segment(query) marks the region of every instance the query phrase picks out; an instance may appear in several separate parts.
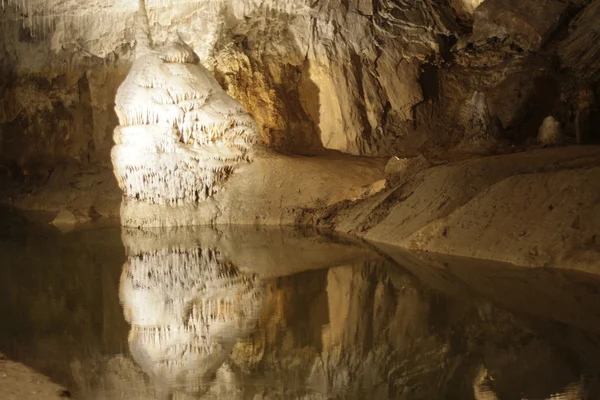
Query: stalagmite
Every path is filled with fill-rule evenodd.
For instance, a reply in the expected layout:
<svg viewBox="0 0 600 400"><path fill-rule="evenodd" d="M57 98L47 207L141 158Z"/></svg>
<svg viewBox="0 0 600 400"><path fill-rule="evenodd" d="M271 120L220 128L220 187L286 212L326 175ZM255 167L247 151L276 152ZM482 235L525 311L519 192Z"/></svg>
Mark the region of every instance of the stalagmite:
<svg viewBox="0 0 600 400"><path fill-rule="evenodd" d="M258 131L255 123L238 102L227 95L205 68L200 65L197 55L176 36L171 37L170 42L159 50L151 50L152 41L149 35L145 5L141 0L136 37L142 48L142 55L134 64L129 74L117 92L115 109L121 123L114 131L115 146L112 151L112 161L116 178L126 197L149 204L179 206L205 200L217 192L238 164L252 161L252 149L258 139Z"/></svg>
<svg viewBox="0 0 600 400"><path fill-rule="evenodd" d="M547 116L543 121L539 128L538 132L537 141L542 144L547 145L558 145L563 143L564 139L560 122L558 122L553 116Z"/></svg>

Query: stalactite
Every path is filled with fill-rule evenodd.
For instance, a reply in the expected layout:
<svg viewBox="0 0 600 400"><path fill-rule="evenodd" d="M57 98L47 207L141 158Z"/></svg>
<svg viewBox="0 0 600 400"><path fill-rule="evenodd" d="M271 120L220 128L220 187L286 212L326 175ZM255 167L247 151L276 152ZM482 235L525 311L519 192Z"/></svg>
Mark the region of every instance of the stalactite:
<svg viewBox="0 0 600 400"><path fill-rule="evenodd" d="M112 159L116 177L126 196L146 203L179 206L204 200L216 194L237 165L252 160L252 149L258 138L258 130L255 123L238 102L227 95L212 76L200 65L197 55L181 41L176 33L172 34L169 43L161 49L149 53L144 50L149 43L147 25L147 18L139 17L137 35L141 37L142 55L133 66L127 78L117 92L116 101L116 110L120 123L114 134L115 146L112 152ZM140 15L144 14L144 2L140 1Z"/></svg>
<svg viewBox="0 0 600 400"><path fill-rule="evenodd" d="M135 24L135 28L136 48L138 56L148 53L152 47L152 41L149 21L147 13L146 4L145 0L139 0L139 8L136 14Z"/></svg>

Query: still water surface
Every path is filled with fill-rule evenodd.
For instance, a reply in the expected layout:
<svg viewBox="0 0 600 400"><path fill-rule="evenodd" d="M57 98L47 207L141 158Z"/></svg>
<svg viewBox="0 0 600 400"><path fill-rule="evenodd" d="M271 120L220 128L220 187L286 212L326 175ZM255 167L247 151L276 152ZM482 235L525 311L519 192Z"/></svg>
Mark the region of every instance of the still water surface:
<svg viewBox="0 0 600 400"><path fill-rule="evenodd" d="M362 244L356 240L312 232L247 227L193 228L170 230L100 228L63 232L49 225L32 224L14 215L3 218L0 234L0 352L47 375L81 399L575 399L600 399L600 278L579 272L542 269L522 269L505 265L453 258L420 260L397 249Z"/></svg>

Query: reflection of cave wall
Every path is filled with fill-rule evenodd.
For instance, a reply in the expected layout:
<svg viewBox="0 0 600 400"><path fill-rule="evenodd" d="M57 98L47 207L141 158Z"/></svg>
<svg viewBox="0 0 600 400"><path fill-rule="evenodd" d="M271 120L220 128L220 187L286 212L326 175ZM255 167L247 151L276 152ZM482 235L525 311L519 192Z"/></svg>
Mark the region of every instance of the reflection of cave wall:
<svg viewBox="0 0 600 400"><path fill-rule="evenodd" d="M579 343L590 347L580 353L564 344L564 339L547 333L561 331L555 324L513 314L481 299L455 297L431 290L395 267L372 263L359 266L342 266L323 271L309 272L276 280L268 285L266 306L256 332L248 339L235 347L229 362L243 371L261 371L269 381L280 382L285 388L296 388L290 397L310 394L316 398L431 399L438 398L483 399L527 397L532 398L547 398L551 395L571 391L572 396L587 390L590 396L597 392L592 380L585 383L578 374L587 362L588 351L596 352L597 346L585 341ZM263 387L255 390L268 392L278 389Z"/></svg>
<svg viewBox="0 0 600 400"><path fill-rule="evenodd" d="M118 230L91 230L64 234L49 226L36 226L24 220L14 221L14 214L8 214L0 210L1 239L0 250L2 261L0 269L0 351L13 360L23 363L48 376L54 381L69 388L76 397L85 392L103 391L109 394L115 387L107 380L103 382L98 376L107 372L118 372L116 359L107 367L107 360L119 357L127 348L127 324L123 317L118 295L119 274L124 254Z"/></svg>
<svg viewBox="0 0 600 400"><path fill-rule="evenodd" d="M205 393L206 399L271 397L282 398L464 399L545 398L563 393L565 398L597 398L600 391L600 338L593 305L597 303L599 282L582 273L499 268L490 264L478 268L459 258L441 268L405 263L410 269L371 257L351 265L338 265L348 260L335 257L329 262L334 267L308 270L277 268L299 248L309 253L307 269L316 249L324 249L313 236L303 242L297 235L273 247L274 237L254 229L232 232L195 228L188 231L126 229L120 241L117 230L93 230L62 234L48 226L36 230L3 224L9 219L2 214L0 252L7 263L0 270L1 313L0 351L43 372L70 388L78 398L100 399L113 398L141 399L154 398L156 388L167 393ZM249 271L262 260L265 264L256 269L264 281ZM247 253L236 258L231 257L242 245ZM128 255L123 270L119 270L124 258L122 243ZM119 273L121 309L118 303L117 288Z"/></svg>

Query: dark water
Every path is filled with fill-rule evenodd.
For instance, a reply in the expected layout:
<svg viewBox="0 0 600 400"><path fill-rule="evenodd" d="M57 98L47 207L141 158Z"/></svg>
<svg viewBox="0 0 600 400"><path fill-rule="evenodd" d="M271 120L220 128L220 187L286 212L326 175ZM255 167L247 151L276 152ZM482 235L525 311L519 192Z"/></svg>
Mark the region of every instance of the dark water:
<svg viewBox="0 0 600 400"><path fill-rule="evenodd" d="M396 249L363 245L351 239L305 231L236 228L163 230L126 230L101 228L62 232L49 225L36 225L15 214L2 216L0 239L0 352L47 375L81 399L266 399L600 399L600 278L580 272L543 269L526 269L454 258L419 260Z"/></svg>

